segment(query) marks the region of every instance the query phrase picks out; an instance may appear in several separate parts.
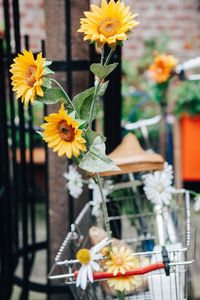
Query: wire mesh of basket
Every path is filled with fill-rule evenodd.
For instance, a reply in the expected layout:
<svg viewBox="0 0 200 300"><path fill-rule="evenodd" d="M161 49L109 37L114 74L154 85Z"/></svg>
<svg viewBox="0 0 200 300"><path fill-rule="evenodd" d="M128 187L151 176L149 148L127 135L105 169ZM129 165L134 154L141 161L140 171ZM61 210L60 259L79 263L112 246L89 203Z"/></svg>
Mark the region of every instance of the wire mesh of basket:
<svg viewBox="0 0 200 300"><path fill-rule="evenodd" d="M165 244L164 246L159 243L159 233L160 227L155 210L131 214L124 214L123 207L126 201L130 204L134 200L130 197L124 198L113 199L107 203L109 214L109 219L113 235L128 245L133 249L132 255L136 257L139 261L140 268L131 271L125 276L137 276L137 283L134 290L130 293L126 293L126 299L138 300L140 299L163 300L182 300L187 299L187 266L195 261L195 228L191 225L190 214L190 204L189 193L181 190L181 193L177 192L174 194L175 202L180 204L180 193L183 197L185 203L182 208L178 205L171 210L166 208L162 213L163 229L163 233L165 237ZM114 276L112 274L106 273L103 267L104 261L98 261L102 268L102 272L93 273L94 283L88 282L86 290L82 290L75 285L76 281L77 272L80 268L80 264L76 257L77 251L82 248L90 248L93 246L91 242L90 229L95 227L100 228L104 228L104 224L102 214L96 219L92 214L92 203L88 202L85 206L72 226L70 231L64 240L56 256L54 265L48 277L52 280L61 280L70 286L75 299L116 299L116 292L107 284L107 279Z"/></svg>

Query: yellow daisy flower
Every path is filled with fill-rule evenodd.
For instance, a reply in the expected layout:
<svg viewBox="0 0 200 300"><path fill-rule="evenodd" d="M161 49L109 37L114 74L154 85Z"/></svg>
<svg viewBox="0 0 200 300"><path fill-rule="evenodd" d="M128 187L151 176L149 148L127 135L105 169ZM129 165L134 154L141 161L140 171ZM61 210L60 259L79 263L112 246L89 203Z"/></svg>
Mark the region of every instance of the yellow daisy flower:
<svg viewBox="0 0 200 300"><path fill-rule="evenodd" d="M156 56L153 63L149 68L150 75L155 82L161 83L167 81L171 75L171 73L173 69L177 64L178 63L176 59L172 55L168 55L164 53L160 55L156 55Z"/></svg>
<svg viewBox="0 0 200 300"><path fill-rule="evenodd" d="M49 115L50 116L43 118L48 122L43 124L40 126L44 129L43 134L43 139L48 143L48 147L53 148L54 152L58 151L58 156L63 156L65 153L68 158L71 158L73 154L77 157L81 152L78 150L86 151L86 146L82 144L86 142L81 135L83 130L78 129L79 125L78 121L73 121L72 117L68 116L64 109L64 105L62 104L60 109L58 113L54 113Z"/></svg>
<svg viewBox="0 0 200 300"><path fill-rule="evenodd" d="M11 65L10 72L14 75L11 77L12 81L13 89L16 93L16 99L21 98L22 103L25 99L25 105L29 105L28 104L30 100L33 104L36 95L43 97L43 91L41 87L43 83L42 78L44 74L45 70L44 71L43 64L46 58L42 58L42 53L38 53L36 61L31 51L23 50L23 55L19 54L14 60L14 64Z"/></svg>
<svg viewBox="0 0 200 300"><path fill-rule="evenodd" d="M111 252L110 253L110 260L106 261L105 265L107 273L113 273L114 277L115 276L120 272L124 275L127 270L130 270L135 269L140 267L140 265L137 257L131 255L131 250L124 247L119 248L113 247ZM120 277L112 278L108 279L108 284L114 287L116 291L117 290L122 291L132 291L134 290L136 285L138 286L139 281L141 281L141 277L139 276L122 276Z"/></svg>
<svg viewBox="0 0 200 300"><path fill-rule="evenodd" d="M120 277L112 278L108 279L108 284L116 290L118 290L122 292L125 291L129 292L133 292L137 286L141 285L142 281L141 276L122 276L124 277Z"/></svg>
<svg viewBox="0 0 200 300"><path fill-rule="evenodd" d="M124 2L118 1L115 4L115 0L110 0L108 4L105 0L102 0L101 7L95 5L91 5L91 12L88 11L84 12L86 18L81 18L81 26L78 32L83 32L85 35L84 40L89 40L93 42L97 42L98 46L100 47L107 43L110 47L114 49L117 44L117 41L122 41L127 39L127 34L125 34L139 23L133 19L137 16L137 14L131 15L130 8L129 6L124 7Z"/></svg>

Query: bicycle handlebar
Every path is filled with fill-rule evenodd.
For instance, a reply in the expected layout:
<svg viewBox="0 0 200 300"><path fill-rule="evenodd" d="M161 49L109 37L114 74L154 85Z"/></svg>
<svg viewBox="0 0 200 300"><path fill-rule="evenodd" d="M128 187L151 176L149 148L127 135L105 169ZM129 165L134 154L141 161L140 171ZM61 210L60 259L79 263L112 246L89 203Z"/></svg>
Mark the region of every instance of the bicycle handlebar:
<svg viewBox="0 0 200 300"><path fill-rule="evenodd" d="M196 58L191 59L182 63L178 65L177 64L176 71L178 73L182 72L180 71L185 71L193 69L200 67L200 57L196 57Z"/></svg>
<svg viewBox="0 0 200 300"><path fill-rule="evenodd" d="M106 279L119 277L128 276L141 275L160 269L164 269L165 267L164 263L160 262L141 268L132 270L129 270L125 271L125 274L123 274L120 272L119 271L115 277L113 274L114 273L100 272L94 272L93 275L93 279L96 280ZM78 271L75 271L74 274L75 277L79 276L78 275Z"/></svg>

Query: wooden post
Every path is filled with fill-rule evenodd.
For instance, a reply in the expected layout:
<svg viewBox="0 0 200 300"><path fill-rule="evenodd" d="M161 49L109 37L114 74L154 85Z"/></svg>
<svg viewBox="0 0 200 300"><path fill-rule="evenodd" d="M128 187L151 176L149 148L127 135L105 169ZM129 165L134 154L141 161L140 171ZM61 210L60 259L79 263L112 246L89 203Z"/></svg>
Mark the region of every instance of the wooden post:
<svg viewBox="0 0 200 300"><path fill-rule="evenodd" d="M177 119L173 126L173 142L174 148L173 146L174 160L174 171L175 187L181 189L183 186L182 180L181 159L181 144L180 127L180 123Z"/></svg>
<svg viewBox="0 0 200 300"><path fill-rule="evenodd" d="M69 221L68 201L67 192L65 187L66 181L62 176L65 171L66 173L68 162L66 156L60 157L50 149L49 152L49 187L50 203L49 207L50 225L50 263L52 266L56 254L69 228ZM66 0L45 0L46 35L46 56L48 60L66 60L66 40L65 5ZM72 54L72 59L79 59L88 58L89 54L89 49L87 44L83 42L83 36L79 33L77 31L80 26L80 17L83 17L84 10L88 10L89 5L87 0L83 0L81 1L71 1L71 32ZM87 77L85 72L74 72L73 77L73 83L72 90L74 95L88 88L89 80L89 73ZM66 90L66 73L62 72L55 74L55 78ZM75 200L75 211L74 218L76 216L86 201L81 196L81 201L78 199ZM48 105L48 114L53 113L58 111L59 107L58 105ZM62 300L66 299L66 295L56 295L51 297L51 299Z"/></svg>

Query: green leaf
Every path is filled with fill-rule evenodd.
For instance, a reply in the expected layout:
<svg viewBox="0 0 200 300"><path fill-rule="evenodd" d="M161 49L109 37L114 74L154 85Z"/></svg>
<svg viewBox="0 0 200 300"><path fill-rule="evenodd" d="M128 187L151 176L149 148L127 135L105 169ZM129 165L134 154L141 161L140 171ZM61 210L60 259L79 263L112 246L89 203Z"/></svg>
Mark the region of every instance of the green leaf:
<svg viewBox="0 0 200 300"><path fill-rule="evenodd" d="M118 171L120 170L114 163L105 153L105 144L100 136L97 136L94 140L89 150L84 156L81 161L79 165L79 167L89 172L95 172L114 171Z"/></svg>
<svg viewBox="0 0 200 300"><path fill-rule="evenodd" d="M72 117L73 121L74 119L75 121L76 115L75 111L70 111L72 112L68 113L68 116Z"/></svg>
<svg viewBox="0 0 200 300"><path fill-rule="evenodd" d="M81 119L86 120L90 119L89 118L89 115L95 89L95 87L93 87L91 88L86 90L77 95L73 98L73 103ZM108 81L107 81L102 84L99 87L97 94L98 97L103 96L105 92L108 85ZM98 104L97 102L94 111L93 119L95 119L97 114L98 108Z"/></svg>
<svg viewBox="0 0 200 300"><path fill-rule="evenodd" d="M51 68L45 67L45 69L44 76L48 75L52 75L56 73L50 69Z"/></svg>
<svg viewBox="0 0 200 300"><path fill-rule="evenodd" d="M159 102L160 104L164 99L165 95L169 85L169 81L165 81L167 82L152 84L149 89L149 94L151 98Z"/></svg>
<svg viewBox="0 0 200 300"><path fill-rule="evenodd" d="M98 97L102 97L104 95L109 83L109 81L105 81L104 83L100 84L100 86L99 86L97 95Z"/></svg>
<svg viewBox="0 0 200 300"><path fill-rule="evenodd" d="M67 101L67 99L65 95L60 88L49 88L44 91L44 95L43 97L37 96L35 100L41 102L45 104L54 104L58 102L58 101L62 103L63 103Z"/></svg>
<svg viewBox="0 0 200 300"><path fill-rule="evenodd" d="M52 63L52 61L45 60L45 62L43 64L43 68L45 68L51 65Z"/></svg>
<svg viewBox="0 0 200 300"><path fill-rule="evenodd" d="M118 40L117 42L117 46L118 45L122 47L123 45L123 41L122 40Z"/></svg>
<svg viewBox="0 0 200 300"><path fill-rule="evenodd" d="M78 119L77 122L78 120L79 125L79 129L84 129L86 127L87 123L85 120Z"/></svg>
<svg viewBox="0 0 200 300"><path fill-rule="evenodd" d="M68 113L68 116L73 117L71 118L79 123L79 129L84 129L87 124L87 122L85 120L79 119L76 118L76 114L75 111L71 111L73 112Z"/></svg>
<svg viewBox="0 0 200 300"><path fill-rule="evenodd" d="M104 142L106 141L106 137L105 136L98 133L88 128L83 132L85 133L85 137L87 141L87 145L88 147L86 148L90 148L90 147L93 143L96 137L99 136L102 140Z"/></svg>
<svg viewBox="0 0 200 300"><path fill-rule="evenodd" d="M42 77L42 82L43 82L42 86L48 89L52 87L52 83L50 79L46 77L44 77L43 79Z"/></svg>
<svg viewBox="0 0 200 300"><path fill-rule="evenodd" d="M92 64L90 67L91 72L94 74L101 80L104 78L105 78L117 67L118 63L114 63L107 66L104 66L98 63L99 64Z"/></svg>

